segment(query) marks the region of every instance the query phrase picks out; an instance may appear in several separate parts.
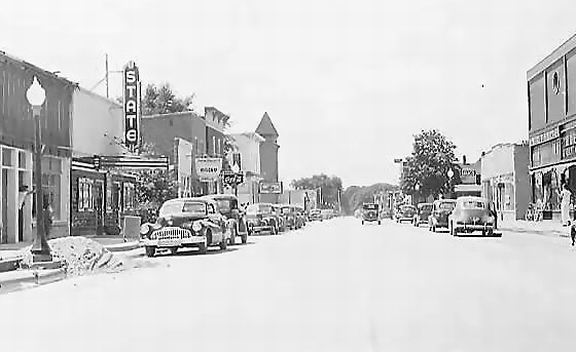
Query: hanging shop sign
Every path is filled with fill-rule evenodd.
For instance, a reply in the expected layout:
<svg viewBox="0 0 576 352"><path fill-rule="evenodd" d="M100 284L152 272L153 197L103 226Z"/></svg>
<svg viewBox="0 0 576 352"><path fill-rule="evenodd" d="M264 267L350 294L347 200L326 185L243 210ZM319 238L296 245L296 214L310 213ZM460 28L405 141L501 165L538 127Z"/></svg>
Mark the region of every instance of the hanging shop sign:
<svg viewBox="0 0 576 352"><path fill-rule="evenodd" d="M238 185L244 183L244 177L243 173L238 172L240 173L227 173L223 174L223 182L228 185L235 186L233 185Z"/></svg>
<svg viewBox="0 0 576 352"><path fill-rule="evenodd" d="M554 139L559 138L560 134L558 127L553 129L545 132L531 137L529 142L531 146L535 146L536 145L541 144Z"/></svg>
<svg viewBox="0 0 576 352"><path fill-rule="evenodd" d="M570 159L576 156L576 130L570 130L563 134L561 141L562 145L562 159Z"/></svg>
<svg viewBox="0 0 576 352"><path fill-rule="evenodd" d="M261 181L259 185L259 193L262 194L281 194L283 191L282 182L277 182Z"/></svg>
<svg viewBox="0 0 576 352"><path fill-rule="evenodd" d="M195 165L196 173L201 181L207 182L210 181L216 181L218 178L222 170L222 158L195 158Z"/></svg>
<svg viewBox="0 0 576 352"><path fill-rule="evenodd" d="M124 117L124 144L132 151L136 150L140 143L140 88L139 72L138 68L132 60L124 68L123 75L124 97L123 103Z"/></svg>
<svg viewBox="0 0 576 352"><path fill-rule="evenodd" d="M461 182L465 184L475 184L476 182L476 177L477 173L475 169L466 167L463 167L460 172L460 174Z"/></svg>

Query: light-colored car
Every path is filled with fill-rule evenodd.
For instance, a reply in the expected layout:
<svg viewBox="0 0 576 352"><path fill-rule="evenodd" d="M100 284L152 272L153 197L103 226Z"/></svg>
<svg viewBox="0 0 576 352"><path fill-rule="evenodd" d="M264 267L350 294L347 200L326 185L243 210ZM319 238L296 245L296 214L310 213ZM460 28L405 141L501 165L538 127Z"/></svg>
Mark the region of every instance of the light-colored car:
<svg viewBox="0 0 576 352"><path fill-rule="evenodd" d="M459 197L456 201L456 205L454 209L451 213L448 218L450 233L451 235L456 236L460 233L471 233L477 231L481 231L483 235L492 235L494 231L494 226L495 220L493 212L490 208L490 204L486 198L467 196L465 197Z"/></svg>
<svg viewBox="0 0 576 352"><path fill-rule="evenodd" d="M414 206L409 204L405 204L400 206L397 213L396 214L395 219L396 217L396 222L400 223L405 221L408 222L412 222L414 217L417 213L417 208Z"/></svg>
<svg viewBox="0 0 576 352"><path fill-rule="evenodd" d="M165 202L160 208L157 222L143 224L140 229L140 242L144 246L147 257L153 257L158 249L167 247L174 255L179 248L190 247L197 247L201 253L206 253L208 246L219 246L221 250L226 250L231 236L231 232L223 215L218 212L216 203L211 200L199 198L177 198Z"/></svg>

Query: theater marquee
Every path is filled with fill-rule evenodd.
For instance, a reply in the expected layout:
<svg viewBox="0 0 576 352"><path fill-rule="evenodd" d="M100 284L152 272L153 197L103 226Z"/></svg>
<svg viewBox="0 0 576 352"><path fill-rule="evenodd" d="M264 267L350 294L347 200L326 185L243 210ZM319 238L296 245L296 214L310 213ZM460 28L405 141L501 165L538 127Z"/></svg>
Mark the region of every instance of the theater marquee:
<svg viewBox="0 0 576 352"><path fill-rule="evenodd" d="M138 147L140 143L140 87L139 72L137 67L133 61L130 61L124 68L123 76L124 94L123 106L124 112L124 143L131 151L135 151Z"/></svg>

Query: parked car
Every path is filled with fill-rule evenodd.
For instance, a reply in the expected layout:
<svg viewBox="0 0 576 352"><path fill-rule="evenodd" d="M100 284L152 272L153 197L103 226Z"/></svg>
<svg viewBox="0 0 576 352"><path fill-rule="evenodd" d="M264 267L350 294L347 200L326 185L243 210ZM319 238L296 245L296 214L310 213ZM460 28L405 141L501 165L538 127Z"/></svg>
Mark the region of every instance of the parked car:
<svg viewBox="0 0 576 352"><path fill-rule="evenodd" d="M400 206L398 211L396 214L396 222L400 223L404 221L412 222L415 214L417 214L417 210L415 206L407 204Z"/></svg>
<svg viewBox="0 0 576 352"><path fill-rule="evenodd" d="M289 204L284 204L280 206L281 210L281 214L283 218L285 225L286 229L292 230L297 228L297 215L296 210L294 206Z"/></svg>
<svg viewBox="0 0 576 352"><path fill-rule="evenodd" d="M248 206L246 210L246 218L248 227L251 234L259 234L265 232L275 235L279 233L279 226L278 219L272 204L270 203L256 203Z"/></svg>
<svg viewBox="0 0 576 352"><path fill-rule="evenodd" d="M333 218L334 217L333 210L331 209L322 209L321 212L321 216L323 220L328 220Z"/></svg>
<svg viewBox="0 0 576 352"><path fill-rule="evenodd" d="M323 221L322 215L321 214L321 210L319 209L311 209L309 217L310 217L310 221Z"/></svg>
<svg viewBox="0 0 576 352"><path fill-rule="evenodd" d="M429 231L436 232L438 228L448 228L448 217L456 205L456 201L452 199L441 199L433 202L432 210L428 220Z"/></svg>
<svg viewBox="0 0 576 352"><path fill-rule="evenodd" d="M467 197L459 197L456 201L456 206L448 218L449 224L450 234L456 236L460 233L471 233L477 231L481 231L483 235L492 235L494 231L494 227L495 219L487 199L480 197L465 196Z"/></svg>
<svg viewBox="0 0 576 352"><path fill-rule="evenodd" d="M212 200L218 205L218 211L227 219L227 227L231 229L230 244L236 244L236 237L240 237L242 244L247 244L248 230L245 213L239 208L239 202L236 196L229 194L218 194L216 195L208 195L201 198L203 198Z"/></svg>
<svg viewBox="0 0 576 352"><path fill-rule="evenodd" d="M278 232L284 232L287 230L287 226L285 217L282 213L282 206L278 204L272 204L273 212L277 224Z"/></svg>
<svg viewBox="0 0 576 352"><path fill-rule="evenodd" d="M156 223L144 223L140 229L141 243L145 248L147 257L153 257L159 248L168 248L174 255L179 248L190 247L197 247L201 253L206 253L208 246L219 246L221 250L226 250L230 237L231 232L226 225L226 219L217 210L217 204L211 200L199 198L178 198L167 201L162 205Z"/></svg>
<svg viewBox="0 0 576 352"><path fill-rule="evenodd" d="M296 205L295 208L297 216L297 228L302 228L300 227L306 226L307 222L307 218L306 211L300 206Z"/></svg>
<svg viewBox="0 0 576 352"><path fill-rule="evenodd" d="M379 205L375 203L363 203L362 208L362 220L361 222L363 226L365 222L377 222L380 226L381 222L379 214Z"/></svg>
<svg viewBox="0 0 576 352"><path fill-rule="evenodd" d="M422 224L428 224L429 216L431 215L433 206L432 203L419 203L417 206L418 213L414 215L413 224L415 226L419 226Z"/></svg>
<svg viewBox="0 0 576 352"><path fill-rule="evenodd" d="M380 217L383 219L391 219L393 218L392 214L392 210L389 208L382 208L380 211Z"/></svg>

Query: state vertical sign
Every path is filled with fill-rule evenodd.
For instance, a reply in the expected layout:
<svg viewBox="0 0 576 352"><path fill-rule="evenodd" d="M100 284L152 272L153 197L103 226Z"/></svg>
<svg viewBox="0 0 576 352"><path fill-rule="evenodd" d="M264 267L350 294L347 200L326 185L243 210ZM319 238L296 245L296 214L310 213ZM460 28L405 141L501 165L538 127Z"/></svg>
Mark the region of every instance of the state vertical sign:
<svg viewBox="0 0 576 352"><path fill-rule="evenodd" d="M123 102L124 118L124 143L131 151L135 151L139 147L140 141L140 106L139 72L138 68L132 60L124 67L123 74L124 98Z"/></svg>

